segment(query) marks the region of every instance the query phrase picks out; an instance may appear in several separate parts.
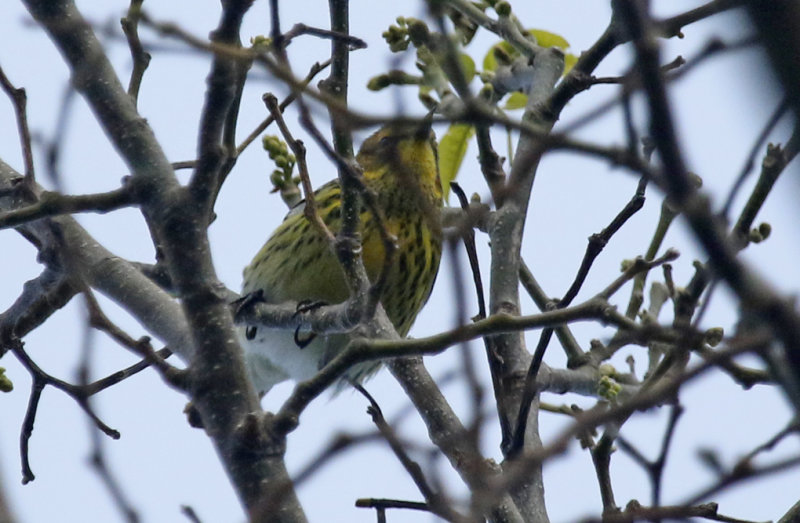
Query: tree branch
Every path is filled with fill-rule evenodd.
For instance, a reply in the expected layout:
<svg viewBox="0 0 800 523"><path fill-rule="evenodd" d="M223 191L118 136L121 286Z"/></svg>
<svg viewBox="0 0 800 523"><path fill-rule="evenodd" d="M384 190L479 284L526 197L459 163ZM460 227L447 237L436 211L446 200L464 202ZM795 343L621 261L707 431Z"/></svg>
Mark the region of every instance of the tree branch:
<svg viewBox="0 0 800 523"><path fill-rule="evenodd" d="M278 499L274 517L277 521L304 519L303 513L293 490L281 455L261 424L250 422L260 410L258 398L248 379L227 303L217 289L219 285L212 264L205 226L208 222L206 208L198 209L189 192L178 184L170 164L146 122L138 115L131 99L122 87L91 28L69 0L27 0L26 5L34 17L47 31L69 64L77 90L82 93L129 168L142 194L142 209L163 249L165 259L181 302L178 314L190 335L171 347L195 347L190 357L191 393L194 402L242 501L253 518L257 518L259 504L265 499ZM229 37L232 31L238 33L238 23L250 2L226 2L218 29L220 37ZM218 135L209 128L201 143L210 143L210 138ZM165 296L161 289L152 291L149 296ZM156 286L148 281L148 288Z"/></svg>

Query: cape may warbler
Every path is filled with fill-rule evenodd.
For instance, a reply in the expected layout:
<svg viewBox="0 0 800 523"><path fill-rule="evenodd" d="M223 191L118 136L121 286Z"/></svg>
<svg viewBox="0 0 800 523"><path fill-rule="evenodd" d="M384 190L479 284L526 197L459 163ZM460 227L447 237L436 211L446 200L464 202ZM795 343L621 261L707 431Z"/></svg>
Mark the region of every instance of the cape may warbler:
<svg viewBox="0 0 800 523"><path fill-rule="evenodd" d="M438 172L435 136L428 125L421 127L389 125L370 136L362 145L356 158L363 171L366 186L375 193L378 207L383 211L387 228L396 237L398 246L381 298L382 305L399 334L405 336L431 292L440 262L442 234L439 215L442 204L442 193ZM290 301L335 304L347 300L349 294L339 262L321 235L303 214L301 201L286 217L244 271L243 295L262 290L264 299L270 304ZM274 384L290 378L298 381L310 378L326 363L347 345L348 334L333 334L314 338L304 333L301 341L293 330L250 325L245 328L244 347L251 376L258 391L264 395ZM384 250L377 222L371 212L362 205L360 214L363 261L370 280L377 279L383 266ZM341 227L341 188L337 179L320 187L315 193L319 216L335 235ZM376 371L381 363L367 362L351 368L345 378L359 382Z"/></svg>

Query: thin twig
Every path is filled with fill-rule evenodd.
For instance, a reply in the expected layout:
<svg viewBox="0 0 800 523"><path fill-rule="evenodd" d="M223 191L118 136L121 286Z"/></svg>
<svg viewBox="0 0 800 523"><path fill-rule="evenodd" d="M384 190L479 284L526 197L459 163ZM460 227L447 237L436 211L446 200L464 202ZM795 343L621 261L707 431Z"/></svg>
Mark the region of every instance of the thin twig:
<svg viewBox="0 0 800 523"><path fill-rule="evenodd" d="M154 352L154 358L150 358L146 357L138 362L124 369L120 370L86 385L85 390L87 395L93 395L102 391L127 379L151 366L155 361L164 360L173 354L167 347Z"/></svg>
<svg viewBox="0 0 800 523"><path fill-rule="evenodd" d="M541 287L524 260L520 260L520 282L540 311L552 310L554 307L554 299L550 298ZM568 358L567 367L574 368L580 365L584 359L584 352L567 325L556 327L555 332Z"/></svg>
<svg viewBox="0 0 800 523"><path fill-rule="evenodd" d="M67 214L86 212L93 212L104 213L137 204L136 196L130 186L124 186L118 189L104 193L77 195L66 195L50 192L43 192L36 203L0 214L0 230L17 226L46 217Z"/></svg>
<svg viewBox="0 0 800 523"><path fill-rule="evenodd" d="M484 393L478 377L473 357L469 349L469 344L464 343L461 350L462 364L471 402L472 420L468 425L468 432L474 440L472 445L476 448L481 448L478 440L482 423L483 399ZM485 299L475 243L474 227L464 227L462 231L461 237L467 252L478 302L479 313L471 319L474 321L486 318ZM467 299L465 295L461 266L456 245L456 239L452 238L448 243L453 257L453 282L455 291L456 321L458 325L466 323L466 309ZM469 216L469 203L461 187L455 182L451 182L451 188L458 198L461 206L465 213Z"/></svg>
<svg viewBox="0 0 800 523"><path fill-rule="evenodd" d="M237 146L236 151L237 155L240 155L274 120L271 115L265 119ZM307 86L316 75L325 69L330 65L331 60L329 59L322 62L315 62L310 69L307 75L302 81L302 86ZM286 96L279 106L281 113L297 98L297 91L294 90Z"/></svg>
<svg viewBox="0 0 800 523"><path fill-rule="evenodd" d="M233 146L235 142L235 127L238 114L241 92L252 57L241 61L228 55L214 54L211 70L208 76L204 104L201 114L198 136L198 160L188 187L192 195L201 206L206 218L210 222L213 216L213 206L225 177L224 173L229 171L235 160ZM246 3L228 3L217 28L209 34L211 44L227 46L236 49L240 48L240 29L242 20L250 5ZM141 18L144 22L146 18L142 12Z"/></svg>
<svg viewBox="0 0 800 523"><path fill-rule="evenodd" d="M676 429L678 420L683 412L683 408L678 404L671 404L669 419L663 435L661 446L658 457L652 461L648 460L629 442L624 437L620 436L616 438L621 449L627 452L634 460L638 464L645 470L651 483L651 505L655 507L659 506L661 502L661 494L663 474L671 442Z"/></svg>
<svg viewBox="0 0 800 523"><path fill-rule="evenodd" d="M296 157L299 174L302 184L305 201L302 212L312 225L332 249L335 242L335 237L319 215L314 192L311 182L306 161L306 150L302 141L295 139L285 122L276 98L273 94L267 93L262 97L274 120L277 124L286 142Z"/></svg>
<svg viewBox="0 0 800 523"><path fill-rule="evenodd" d="M473 319L482 319L486 317L486 311L485 298L475 242L475 236L473 227L464 227L462 230L462 238L467 252L478 302L478 315ZM454 195L455 193L463 210L467 213L469 212L469 203L463 190L458 183L452 181L450 185Z"/></svg>
<svg viewBox="0 0 800 523"><path fill-rule="evenodd" d="M18 340L8 340L3 343L11 343L11 350L17 358L31 375L32 381L32 388L25 417L22 425L20 437L20 448L23 471L23 484L33 481L35 477L30 467L29 454L29 441L32 434L41 394L46 385L51 385L61 390L71 396L91 419L95 426L114 439L119 439L119 432L111 428L100 420L90 408L82 388L69 384L46 373L33 361L23 348L22 342Z"/></svg>
<svg viewBox="0 0 800 523"><path fill-rule="evenodd" d="M14 107L24 163L25 169L24 176L27 184L32 187L35 180L35 176L32 149L31 138L27 118L27 96L24 88L16 88L10 81L0 66L0 85L12 101Z"/></svg>
<svg viewBox="0 0 800 523"><path fill-rule="evenodd" d="M502 480L492 486L493 493L505 492L527 476L530 468L564 452L570 442L577 436L600 425L628 417L636 411L643 411L664 402L667 398L672 398L683 385L698 378L708 371L717 367L720 361L727 360L762 347L772 339L772 332L761 332L733 342L726 350L715 353L714 357L676 376L667 377L654 386L640 391L631 398L611 406L605 404L599 405L575 415L576 421L563 431L542 449L522 454L515 461L504 468L505 472Z"/></svg>
<svg viewBox="0 0 800 523"><path fill-rule="evenodd" d="M629 72L625 76L597 78L591 76L581 79L585 85L581 85L581 90L587 89L596 84L621 84L620 93L593 107L584 114L579 115L559 128L560 133L568 135L591 123L596 121L620 105L624 106L626 102L637 90L641 89L641 82L635 73ZM686 60L679 56L671 62L664 65L661 70L665 73L686 65ZM715 51L719 50L715 47Z"/></svg>
<svg viewBox="0 0 800 523"><path fill-rule="evenodd" d="M643 207L645 199L644 195L647 184L646 178L641 178L634 195L625 206L600 233L591 235L580 267L571 285L563 297L558 303L559 309L569 306L578 293L586 278L594 261L614 234L637 212ZM511 444L505 453L509 456L516 455L524 446L524 440L528 416L531 405L537 394L536 387L536 378L542 363L545 352L555 330L551 327L543 330L527 372L515 430Z"/></svg>
<svg viewBox="0 0 800 523"><path fill-rule="evenodd" d="M670 343L686 340L685 336L690 335L689 345L693 346L704 341L704 333L689 329L681 331L655 324L640 324L615 311L604 298L597 296L578 305L526 316L515 316L503 313L491 315L485 319L428 337L403 339L354 338L348 348L333 359L313 378L297 386L306 385L319 393L334 381L348 368L355 363L406 356L439 354L449 347L485 336L516 332L578 321L598 320L627 331L627 343L646 344L655 341ZM293 305L274 306L259 304L256 316L247 316L244 321L260 322L267 326L294 327L301 326L325 332L326 325L314 323L314 316L317 311L310 311L307 317L299 318ZM645 270L652 265L643 262L636 270ZM281 313L273 321L269 321L274 310ZM332 309L332 305L321 309Z"/></svg>
<svg viewBox="0 0 800 523"><path fill-rule="evenodd" d="M202 521L197 514L195 510L191 506L187 505L181 505L181 513L192 523L202 523Z"/></svg>
<svg viewBox="0 0 800 523"><path fill-rule="evenodd" d="M327 156L336 162L340 173L339 179L342 186L342 226L337 238L337 253L350 283L356 289L360 285L355 283L362 277L355 275L362 272L357 269L360 251L357 247L358 227L360 223L360 212L356 212L360 207L357 201L348 203L348 191L344 189L349 186L356 192L356 200L361 199L375 221L384 251L383 263L380 273L373 283L369 285L365 312L373 311L378 305L397 251L397 238L390 232L382 208L378 205L376 195L366 186L359 167L343 158L325 139L311 120L307 107L302 110L303 105L301 100L301 122L308 132L323 149ZM368 284L368 280L359 283ZM366 279L366 272L362 274Z"/></svg>
<svg viewBox="0 0 800 523"><path fill-rule="evenodd" d="M727 523L759 523L754 521L735 518L719 514L717 503L707 503L699 505L682 505L655 507L644 507L636 503L631 503L624 512L613 514L604 514L602 520L587 520L582 523L631 523L639 521L684 520L690 520L694 518L698 518Z"/></svg>
<svg viewBox="0 0 800 523"><path fill-rule="evenodd" d="M443 496L431 487L419 464L410 458L403 444L394 431L386 422L379 406L369 394L364 395L371 402L367 410L377 428L388 444L427 502L429 511L449 521L461 521L466 519L454 510Z"/></svg>
<svg viewBox="0 0 800 523"><path fill-rule="evenodd" d="M141 17L141 12L143 0L131 0L126 16L121 19L121 25L127 40L133 62L133 66L129 82L127 91L136 105L138 102L139 91L144 74L151 60L151 55L144 50L138 32L138 24Z"/></svg>
<svg viewBox="0 0 800 523"><path fill-rule="evenodd" d="M133 338L117 326L104 314L91 290L85 289L84 293L86 300L90 323L92 327L105 333L121 345L130 350L144 359L143 363L153 364L159 372L164 380L174 387L180 390L187 390L188 384L186 371L177 368L167 363L164 359L172 352L154 351L149 337L145 336L137 340ZM136 373L123 371L125 374L123 379Z"/></svg>
<svg viewBox="0 0 800 523"><path fill-rule="evenodd" d="M70 122L72 111L76 98L77 92L71 82L67 82L62 96L52 140L48 141L46 149L46 168L45 173L53 184L56 189L59 190L63 187L60 169L61 150L62 144L69 138Z"/></svg>
<svg viewBox="0 0 800 523"><path fill-rule="evenodd" d="M683 503L689 505L696 503L722 491L735 484L743 481L750 480L769 475L774 474L800 466L800 456L796 455L791 457L783 459L767 465L759 466L755 466L749 463L738 463L729 472L709 486L693 495Z"/></svg>
<svg viewBox="0 0 800 523"><path fill-rule="evenodd" d="M347 34L343 34L338 32L320 28L312 27L302 23L297 23L288 31L281 36L281 42L284 47L288 45L292 39L302 35L308 35L315 36L320 38L343 42L349 46L351 50L363 49L367 47L367 43L363 40L357 37Z"/></svg>
<svg viewBox="0 0 800 523"><path fill-rule="evenodd" d="M140 520L137 512L127 498L121 484L106 461L102 441L98 433L90 425L89 434L91 443L90 462L100 478L102 484L108 492L116 507L127 522L136 523ZM80 362L77 373L78 378L76 387L85 390L89 383L92 350L94 346L94 332L91 322L91 314L89 312L84 330L84 340L82 345ZM90 292L84 292L87 305L90 298ZM88 396L85 401L88 408L92 405Z"/></svg>
<svg viewBox="0 0 800 523"><path fill-rule="evenodd" d="M800 420L794 419L776 434L761 445L759 445L739 460L740 465L750 462L761 453L772 450L775 446L789 436L796 435L800 432Z"/></svg>
<svg viewBox="0 0 800 523"><path fill-rule="evenodd" d="M775 384L775 377L769 372L765 370L752 368L740 365L733 361L729 361L720 363L720 368L745 389L749 389L758 384ZM714 354L714 350L704 346L697 348L694 352L703 358L708 358ZM708 294L705 301L708 301Z"/></svg>
<svg viewBox="0 0 800 523"><path fill-rule="evenodd" d="M471 419L468 425L468 434L473 440L472 445L476 448L480 448L479 436L483 420L482 412L483 396L483 388L478 377L474 359L470 349L469 343L465 342L461 344L459 352L461 359L463 376L466 383L471 405ZM452 236L446 243L452 258L452 274L454 291L455 317L455 325L463 325L467 323L466 308L467 301L460 261L457 238ZM483 319L477 317L472 320Z"/></svg>
<svg viewBox="0 0 800 523"><path fill-rule="evenodd" d="M255 127L242 141L236 148L235 157L241 155L248 146L253 142L275 121L271 114ZM330 65L331 60L329 59L322 62L315 62L310 69L308 74L302 81L302 86L307 86L314 77ZM196 160L173 162L172 166L174 170L189 169L194 168L197 164ZM292 91L279 105L282 113L297 97L297 91Z"/></svg>
<svg viewBox="0 0 800 523"><path fill-rule="evenodd" d="M598 297L609 298L619 290L620 288L637 275L675 260L679 257L680 253L676 250L670 248L665 251L663 255L652 260L646 260L640 257L635 258L627 269L613 282L598 294Z"/></svg>
<svg viewBox="0 0 800 523"><path fill-rule="evenodd" d="M762 146L783 115L785 115L788 109L788 100L784 99L778 105L769 118L756 139L753 144L741 170L729 192L721 211L721 215L726 217L730 211L737 194L753 167L757 155Z"/></svg>
<svg viewBox="0 0 800 523"><path fill-rule="evenodd" d="M374 442L379 442L383 441L380 435L374 432L370 432L363 434L356 435L344 434L339 434L332 437L326 447L317 456L313 458L302 468L293 474L292 481L295 485L300 485L322 469L324 465L341 454L346 450L354 446Z"/></svg>
<svg viewBox="0 0 800 523"><path fill-rule="evenodd" d="M608 427L603 435L591 450L591 456L597 478L603 506L603 514L613 514L617 512L618 508L615 501L610 472L610 460L613 450L613 444L616 434L618 424L614 423Z"/></svg>
<svg viewBox="0 0 800 523"><path fill-rule="evenodd" d="M78 291L68 275L60 265L52 257L40 275L24 284L22 293L9 308L0 314L0 354L4 353L6 341L15 338L21 339L30 332L43 323L54 313L68 303ZM41 257L47 261L49 255L45 254Z"/></svg>
<svg viewBox="0 0 800 523"><path fill-rule="evenodd" d="M424 119L404 117L375 117L349 109L342 101L322 92L311 89L293 76L282 67L270 61L267 57L250 51L217 44L211 45L191 35L171 24L156 23L143 16L142 20L164 34L178 37L192 47L242 60L255 57L256 61L264 66L293 89L324 104L335 118L342 119L348 132L353 129L393 123L415 125L421 125L425 123ZM528 122L516 121L492 111L489 107L472 99L462 114L456 114L446 120L450 122L476 124L483 123L500 125L520 132L525 136L536 138L544 149L559 150L571 150L605 159L615 165L624 166L651 180L661 179L657 172L623 150L613 147L604 147L565 137L559 134L545 134ZM333 159L341 169L343 158L348 158L352 155L337 156ZM310 121L310 116L301 114L301 122L305 127ZM189 162L182 162L176 166L183 168L193 164ZM306 127L310 134L314 135L313 131ZM323 81L323 86L331 83ZM338 141L335 134L334 145Z"/></svg>
<svg viewBox="0 0 800 523"><path fill-rule="evenodd" d="M665 170L671 174L664 178L666 191L683 213L697 240L710 258L710 265L718 276L725 281L753 315L770 325L776 338L784 346L781 357L786 363L786 372L779 376L782 387L795 408L800 408L800 352L794 349L800 344L800 319L792 301L775 291L736 256L737 252L725 234L723 225L711 209L711 202L695 190L680 147L665 86L658 71L659 54L651 39L652 22L644 4L624 2L614 4L632 38L641 74L649 112L649 128ZM776 166L782 171L781 161Z"/></svg>
<svg viewBox="0 0 800 523"><path fill-rule="evenodd" d="M44 384L41 380L33 379L25 416L21 427L20 440L20 449L22 468L22 485L26 484L34 480L35 476L30 465L29 450L29 441L33 431L36 414L43 389L44 389Z"/></svg>
<svg viewBox="0 0 800 523"><path fill-rule="evenodd" d="M384 509L408 509L434 513L429 504L421 502L417 502L380 498L361 498L355 501L355 506L359 508L373 508L377 510Z"/></svg>

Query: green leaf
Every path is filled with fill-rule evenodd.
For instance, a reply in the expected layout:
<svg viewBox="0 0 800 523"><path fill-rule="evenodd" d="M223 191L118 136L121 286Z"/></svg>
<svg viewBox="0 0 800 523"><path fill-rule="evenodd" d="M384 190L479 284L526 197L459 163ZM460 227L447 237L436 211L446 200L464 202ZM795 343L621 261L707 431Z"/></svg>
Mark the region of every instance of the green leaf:
<svg viewBox="0 0 800 523"><path fill-rule="evenodd" d="M526 32L536 38L537 44L543 47L556 47L563 50L569 49L570 43L563 37L559 35L548 31L537 29L531 29ZM492 46L484 58L483 63L483 71L494 71L497 67L497 60L495 56L495 49L499 49L512 59L518 57L520 53L509 43L504 40ZM566 53L564 75L568 72L577 60L576 56L570 53Z"/></svg>
<svg viewBox="0 0 800 523"><path fill-rule="evenodd" d="M563 74L566 75L573 67L577 61L578 57L571 53L565 53L565 66Z"/></svg>
<svg viewBox="0 0 800 523"><path fill-rule="evenodd" d="M462 53L460 55L461 67L465 78L468 83L473 79L476 73L476 66L474 61L468 54Z"/></svg>
<svg viewBox="0 0 800 523"><path fill-rule="evenodd" d="M475 133L473 126L466 124L451 124L448 130L440 141L438 148L439 173L445 199L449 198L450 182L455 180L468 147L469 140Z"/></svg>
<svg viewBox="0 0 800 523"><path fill-rule="evenodd" d="M0 391L5 392L11 392L13 389L13 383L5 374L6 368L0 367Z"/></svg>
<svg viewBox="0 0 800 523"><path fill-rule="evenodd" d="M569 45L568 41L559 35L545 30L536 29L528 30L528 34L532 35L535 37L538 44L543 47L557 47L563 50L567 49Z"/></svg>
<svg viewBox="0 0 800 523"><path fill-rule="evenodd" d="M501 41L491 47L483 60L483 71L493 71L497 69L497 61L495 55L495 48L499 48L507 54L511 56L517 56L519 53L514 49L512 45L505 41Z"/></svg>
<svg viewBox="0 0 800 523"><path fill-rule="evenodd" d="M524 108L527 104L528 98L526 94L519 92L512 92L505 102L504 108L508 110L512 110Z"/></svg>

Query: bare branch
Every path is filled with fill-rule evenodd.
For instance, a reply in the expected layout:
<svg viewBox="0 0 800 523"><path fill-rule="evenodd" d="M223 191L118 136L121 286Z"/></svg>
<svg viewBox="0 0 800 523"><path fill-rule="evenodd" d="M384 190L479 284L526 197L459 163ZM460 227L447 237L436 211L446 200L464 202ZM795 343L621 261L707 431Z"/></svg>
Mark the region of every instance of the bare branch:
<svg viewBox="0 0 800 523"><path fill-rule="evenodd" d="M714 503L709 503L693 506L686 505L651 507L644 507L632 501L623 513L604 515L602 523L625 523L644 520L677 519L700 518L709 520L730 523L759 523L749 520L744 520L723 515L718 513L718 505ZM588 520L587 523L601 520Z"/></svg>
<svg viewBox="0 0 800 523"><path fill-rule="evenodd" d="M411 459L401 441L385 420L379 406L372 398L367 395L371 404L367 411L381 434L386 440L394 453L427 501L429 511L449 521L468 521L465 517L455 511L441 493L437 492L432 488L418 463Z"/></svg>
<svg viewBox="0 0 800 523"><path fill-rule="evenodd" d="M604 229L598 234L593 234L590 238L582 262L573 282L562 299L558 301L557 308L563 308L569 306L583 284L595 259L611 238L644 204L644 194L646 186L646 181L643 177L640 181L635 193L626 205ZM527 371L525 382L518 413L516 418L517 422L512 441L505 451L507 456L514 456L523 448L527 422L530 408L537 394L536 379L547 347L555 329L551 327L543 330ZM600 294L607 299L610 295Z"/></svg>
<svg viewBox="0 0 800 523"><path fill-rule="evenodd" d="M25 181L30 185L34 183L35 176L32 149L31 137L27 119L27 96L24 88L16 88L8 78L2 68L0 68L0 86L9 97L13 103L16 116L19 137L21 144L22 152L25 168Z"/></svg>
<svg viewBox="0 0 800 523"><path fill-rule="evenodd" d="M84 212L95 212L104 213L137 204L134 193L130 186L124 186L119 189L105 193L81 195L65 195L49 192L42 192L36 203L0 214L0 229L15 227L41 218L63 214L68 214Z"/></svg>
<svg viewBox="0 0 800 523"><path fill-rule="evenodd" d="M668 175L665 180L670 197L683 211L697 238L708 254L716 274L727 282L743 303L765 322L772 326L784 347L784 354L788 364L788 374L781 379L784 390L796 408L800 409L800 318L791 303L779 295L735 257L735 253L723 232L719 219L712 214L709 201L696 193L685 165L678 143L664 86L658 70L658 51L651 39L651 23L647 15L638 4L622 2L617 4L617 9L624 18L633 38L650 112L650 131Z"/></svg>
<svg viewBox="0 0 800 523"><path fill-rule="evenodd" d="M303 519L303 513L293 490L285 491L289 478L281 455L266 451L272 442L263 425L249 422L260 409L257 395L248 380L230 313L212 266L206 228L209 206L197 206L208 188L200 188L194 196L176 180L171 166L151 130L138 114L129 95L125 92L92 29L69 0L45 1L27 0L26 4L36 20L46 29L69 65L77 88L85 97L112 142L128 166L144 195L142 209L163 248L163 253L181 301L179 306L170 297L167 301L177 308L178 325L186 327L191 334L170 347L177 350L191 347L190 368L193 400L243 502L256 519L261 501L280 491L279 504L281 517L293 520ZM216 35L223 40L238 39L239 21L251 3L244 1L226 1ZM200 143L216 145L219 137L217 111L209 110ZM204 166L197 171L203 175L216 173L215 152L202 148ZM165 293L140 274L150 291L149 298L163 298ZM84 258L79 252L73 254L79 267ZM74 238L65 238L65 245L75 245ZM223 95L222 107L228 109L227 95ZM224 86L217 92L227 92Z"/></svg>
<svg viewBox="0 0 800 523"><path fill-rule="evenodd" d="M306 161L306 151L302 142L293 137L285 122L276 98L274 95L267 93L263 98L272 116L296 158L300 177L302 183L305 201L303 209L305 216L316 230L326 241L332 250L336 239L321 218L318 211Z"/></svg>
<svg viewBox="0 0 800 523"><path fill-rule="evenodd" d="M120 21L124 33L128 41L128 44L133 62L133 68L128 86L128 93L133 99L135 104L138 100L139 91L144 74L149 64L151 57L144 49L139 38L138 31L138 25L141 15L141 11L143 0L131 0L127 14Z"/></svg>

